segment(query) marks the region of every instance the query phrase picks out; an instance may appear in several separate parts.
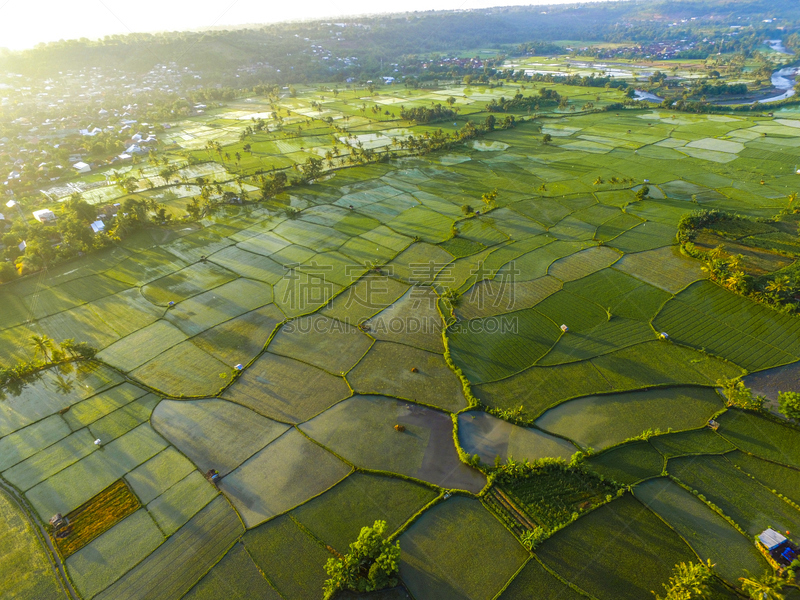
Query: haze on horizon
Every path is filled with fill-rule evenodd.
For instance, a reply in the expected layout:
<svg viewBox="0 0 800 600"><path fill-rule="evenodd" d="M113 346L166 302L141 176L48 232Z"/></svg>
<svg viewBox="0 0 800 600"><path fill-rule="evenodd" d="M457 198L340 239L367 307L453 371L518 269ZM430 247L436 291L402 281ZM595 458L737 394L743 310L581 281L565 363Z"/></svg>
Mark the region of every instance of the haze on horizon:
<svg viewBox="0 0 800 600"><path fill-rule="evenodd" d="M363 0L341 0L335 1L305 0L277 3L254 0L140 0L136 2L121 0L6 0L0 0L0 48L19 50L31 48L40 43L82 38L97 39L110 35L140 32L175 31L287 21L387 13L438 10L460 10L486 8L497 6L565 4L576 0L407 0L395 8Z"/></svg>

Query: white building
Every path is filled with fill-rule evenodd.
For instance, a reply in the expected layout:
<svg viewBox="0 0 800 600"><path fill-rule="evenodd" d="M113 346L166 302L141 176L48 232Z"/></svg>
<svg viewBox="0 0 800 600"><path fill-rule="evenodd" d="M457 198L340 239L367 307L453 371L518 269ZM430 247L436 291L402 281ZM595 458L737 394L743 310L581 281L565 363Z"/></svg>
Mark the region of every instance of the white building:
<svg viewBox="0 0 800 600"><path fill-rule="evenodd" d="M35 219L40 222L43 223L51 222L56 220L56 216L51 210L47 209L36 210L32 213Z"/></svg>
<svg viewBox="0 0 800 600"><path fill-rule="evenodd" d="M81 161L76 163L72 165L72 168L76 170L79 173L85 173L90 172L91 168L87 163Z"/></svg>

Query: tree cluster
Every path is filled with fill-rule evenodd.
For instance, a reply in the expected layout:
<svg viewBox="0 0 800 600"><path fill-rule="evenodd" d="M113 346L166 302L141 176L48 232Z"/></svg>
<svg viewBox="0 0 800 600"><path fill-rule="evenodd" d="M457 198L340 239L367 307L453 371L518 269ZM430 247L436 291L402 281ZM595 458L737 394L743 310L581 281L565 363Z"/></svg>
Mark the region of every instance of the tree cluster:
<svg viewBox="0 0 800 600"><path fill-rule="evenodd" d="M350 544L348 553L334 558L329 558L325 566L329 579L325 581L323 588L326 599L333 597L337 592L347 590L359 593L370 592L396 586L398 582L397 575L399 571L400 550L399 541L393 544L384 537L387 526L386 522L378 520L370 527L363 527L356 541Z"/></svg>

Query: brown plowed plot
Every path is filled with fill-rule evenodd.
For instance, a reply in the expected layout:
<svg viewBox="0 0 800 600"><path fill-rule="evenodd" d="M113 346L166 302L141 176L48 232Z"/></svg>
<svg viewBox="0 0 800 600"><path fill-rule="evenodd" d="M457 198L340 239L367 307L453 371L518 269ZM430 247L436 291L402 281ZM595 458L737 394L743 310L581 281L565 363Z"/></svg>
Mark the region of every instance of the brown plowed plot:
<svg viewBox="0 0 800 600"><path fill-rule="evenodd" d="M249 367L235 383L223 393L224 398L245 406L263 415L279 421L294 423L305 421L329 407L338 401L351 395L351 391L343 378L332 375L320 369L300 361L266 352Z"/></svg>
<svg viewBox="0 0 800 600"><path fill-rule="evenodd" d="M123 480L118 480L89 501L71 512L66 516L69 521L69 534L64 537L53 536L57 548L64 559L74 553L127 516L136 511L140 505L139 501Z"/></svg>

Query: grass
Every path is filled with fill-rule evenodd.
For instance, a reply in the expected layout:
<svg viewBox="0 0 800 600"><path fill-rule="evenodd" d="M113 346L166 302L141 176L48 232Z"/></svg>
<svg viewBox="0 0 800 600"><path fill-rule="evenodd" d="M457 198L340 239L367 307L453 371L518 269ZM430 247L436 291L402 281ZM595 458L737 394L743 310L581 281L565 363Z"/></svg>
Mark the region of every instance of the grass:
<svg viewBox="0 0 800 600"><path fill-rule="evenodd" d="M350 286L345 293L339 295L327 306L321 310L321 314L342 321L357 324L386 308L398 299L409 289L408 285L384 275L368 273L357 282Z"/></svg>
<svg viewBox="0 0 800 600"><path fill-rule="evenodd" d="M537 429L517 426L481 411L471 411L458 414L459 442L466 453L470 455L478 455L485 464L492 465L498 456L504 463L509 456L519 460L533 461L547 457L555 457L567 460L578 450L571 442L547 434Z"/></svg>
<svg viewBox="0 0 800 600"><path fill-rule="evenodd" d="M66 563L71 580L84 597L90 598L121 578L130 569L153 552L163 542L164 537L146 510L141 509L130 516L67 559Z"/></svg>
<svg viewBox="0 0 800 600"><path fill-rule="evenodd" d="M48 557L27 517L4 492L0 492L0 556L4 557L0 563L0 575L5 590L13 594L13 598L21 600L57 599L67 597L58 580Z"/></svg>
<svg viewBox="0 0 800 600"><path fill-rule="evenodd" d="M289 429L287 425L275 422L235 403L217 399L191 401L162 401L154 412L152 419L153 426L204 472L212 468L224 475L231 471Z"/></svg>
<svg viewBox="0 0 800 600"><path fill-rule="evenodd" d="M585 600L586 596L573 590L548 571L535 559L531 559L515 577L499 597L500 600L535 597L540 600Z"/></svg>
<svg viewBox="0 0 800 600"><path fill-rule="evenodd" d="M191 397L215 395L225 384L225 380L232 371L229 366L219 361L190 341L185 341L160 354L131 373L132 376L149 386L167 395L181 397L187 396Z"/></svg>
<svg viewBox="0 0 800 600"><path fill-rule="evenodd" d="M531 308L561 288L561 282L554 277L546 276L528 281L517 282L502 276L495 279L485 279L476 283L463 294L456 308L456 312L460 318L469 320L475 318L495 316L516 310Z"/></svg>
<svg viewBox="0 0 800 600"><path fill-rule="evenodd" d="M650 326L642 322L621 317L615 317L588 330L570 331L560 339L552 349L537 363L543 366L549 366L599 357L610 352L652 340L654 336Z"/></svg>
<svg viewBox="0 0 800 600"><path fill-rule="evenodd" d="M622 484L629 485L647 479L661 475L665 465L664 457L647 441L642 441L628 444L610 450L589 458L587 463L590 468L605 477Z"/></svg>
<svg viewBox="0 0 800 600"><path fill-rule="evenodd" d="M373 524L376 519L386 521L388 534L395 531L424 506L437 497L437 492L423 485L396 478L356 472L327 492L292 511L291 516L311 532L315 537L343 553L348 551L349 544L356 540L362 527Z"/></svg>
<svg viewBox="0 0 800 600"><path fill-rule="evenodd" d="M780 531L795 531L800 523L800 512L773 493L767 488L738 469L723 456L706 456L702 457L683 457L670 459L667 466L667 472L692 489L696 490L717 506L750 536L754 536L768 527L773 527Z"/></svg>
<svg viewBox="0 0 800 600"><path fill-rule="evenodd" d="M442 487L464 489L477 493L485 484L485 476L461 463L452 442L453 426L450 415L405 402L378 396L353 396L299 427L303 432L359 467L387 471L424 480ZM405 431L394 430L395 425L404 425Z"/></svg>
<svg viewBox="0 0 800 600"><path fill-rule="evenodd" d="M721 425L719 432L727 440L741 450L778 463L800 468L800 432L795 428L756 414L733 409L720 416L719 421Z"/></svg>
<svg viewBox="0 0 800 600"><path fill-rule="evenodd" d="M213 264L198 263L149 283L141 288L142 295L153 304L166 308L170 301L177 303L231 281L235 279L236 275Z"/></svg>
<svg viewBox="0 0 800 600"><path fill-rule="evenodd" d="M250 528L291 509L331 487L347 475L351 468L327 451L309 440L295 429L291 429L223 478L222 488L239 513L246 526Z"/></svg>
<svg viewBox="0 0 800 600"><path fill-rule="evenodd" d="M167 444L152 429L148 424L144 424L67 467L28 490L26 496L42 519L47 521L56 513L67 514L89 500L112 483L165 448Z"/></svg>
<svg viewBox="0 0 800 600"><path fill-rule="evenodd" d="M654 327L660 331L666 331L675 341L697 348L704 348L708 352L727 359L749 370L759 370L795 361L800 353L800 320L754 303L708 282L700 282L689 287L668 303L654 321Z"/></svg>
<svg viewBox="0 0 800 600"><path fill-rule="evenodd" d="M270 284L275 284L285 275L285 268L254 250L261 250L266 243L255 246L262 239L258 236L254 236L234 247L228 247L210 256L210 261L236 273L240 276Z"/></svg>
<svg viewBox="0 0 800 600"><path fill-rule="evenodd" d="M65 515L69 522L69 532L66 536L52 535L54 542L61 556L65 558L78 551L92 540L138 509L140 505L139 500L123 480L119 480L76 509Z"/></svg>
<svg viewBox="0 0 800 600"><path fill-rule="evenodd" d="M229 600L249 600L253 598L259 598L265 600L281 600L280 595L270 585L263 576L241 544L236 544L219 563L214 566L183 598L187 600L216 600L223 597Z"/></svg>
<svg viewBox="0 0 800 600"><path fill-rule="evenodd" d="M142 503L146 504L161 494L195 470L195 466L179 452L170 446L149 460L125 475L125 480Z"/></svg>
<svg viewBox="0 0 800 600"><path fill-rule="evenodd" d="M327 578L324 568L326 560L334 556L323 545L306 534L290 516L284 515L248 532L243 539L245 549L260 570L268 577L282 597L315 600L321 597L323 583ZM287 560L291 567L287 569Z"/></svg>
<svg viewBox="0 0 800 600"><path fill-rule="evenodd" d="M676 293L697 280L706 278L697 262L680 254L679 250L674 246L666 247L627 254L615 264L615 268L669 293Z"/></svg>
<svg viewBox="0 0 800 600"><path fill-rule="evenodd" d="M455 412L467 406L461 382L448 366L441 355L401 344L378 341L348 375L347 379L355 391L362 394L377 394L403 398Z"/></svg>
<svg viewBox="0 0 800 600"><path fill-rule="evenodd" d="M490 317L483 319L476 319L449 329L450 351L454 362L472 383L478 383L497 380L514 374L530 366L544 355L558 339L560 333L558 327L552 320L533 309L529 309L507 314L501 317Z"/></svg>
<svg viewBox="0 0 800 600"><path fill-rule="evenodd" d="M90 432L99 439L106 441L118 438L139 425L149 420L154 407L162 400L154 394L148 394L97 420L89 426Z"/></svg>
<svg viewBox="0 0 800 600"><path fill-rule="evenodd" d="M0 439L0 471L7 469L57 442L70 434L70 428L60 415L53 415Z"/></svg>
<svg viewBox="0 0 800 600"><path fill-rule="evenodd" d="M686 431L656 436L650 439L650 443L667 459L681 456L707 454L722 454L734 450L734 446L722 436L710 429L704 428L699 430Z"/></svg>
<svg viewBox="0 0 800 600"><path fill-rule="evenodd" d="M548 270L548 274L566 282L574 281L590 275L607 267L618 261L621 255L610 248L603 246L600 246L584 250L554 262Z"/></svg>
<svg viewBox="0 0 800 600"><path fill-rule="evenodd" d="M145 390L127 382L82 401L71 407L69 411L62 415L63 419L67 422L73 431L89 425L146 394Z"/></svg>
<svg viewBox="0 0 800 600"><path fill-rule="evenodd" d="M611 387L609 383L590 361L582 361L557 366L543 367L534 366L516 375L499 381L472 386L473 394L488 407L514 410L522 406L526 416L537 416L550 407L564 400L601 391L610 391Z"/></svg>
<svg viewBox="0 0 800 600"><path fill-rule="evenodd" d="M671 575L674 564L696 560L694 553L667 525L631 496L626 495L589 513L570 526L558 532L537 549L536 555L549 568L598 599L637 600L649 596L652 590L659 590Z"/></svg>
<svg viewBox="0 0 800 600"><path fill-rule="evenodd" d="M667 478L653 479L635 487L634 495L647 506L662 518L687 542L703 561L710 560L715 566L715 572L734 586L738 585L738 578L752 574L761 573L767 569L766 562L756 549L751 541L698 499Z"/></svg>
<svg viewBox="0 0 800 600"><path fill-rule="evenodd" d="M166 313L165 318L189 336L196 335L219 324L270 303L273 299L272 286L264 283L242 278L235 280L178 303Z"/></svg>
<svg viewBox="0 0 800 600"><path fill-rule="evenodd" d="M680 430L701 427L716 412L723 408L722 401L713 389L683 387L585 397L562 404L544 413L535 423L544 430L570 438L583 447L600 449L617 444L629 438L637 436L647 429Z"/></svg>
<svg viewBox="0 0 800 600"><path fill-rule="evenodd" d="M159 355L187 339L186 335L173 325L166 321L160 320L139 330L109 346L99 355L100 359L126 372L134 370Z"/></svg>
<svg viewBox="0 0 800 600"><path fill-rule="evenodd" d="M210 503L176 533L121 578L95 597L99 600L178 600L221 558L243 531L241 522L226 500L220 497Z"/></svg>
<svg viewBox="0 0 800 600"><path fill-rule="evenodd" d="M565 285L565 289L576 295L611 311L612 315L649 322L655 315L663 304L670 298L670 294L613 268L596 271L590 275Z"/></svg>
<svg viewBox="0 0 800 600"><path fill-rule="evenodd" d="M365 330L375 339L400 343L441 354L444 350L442 335L443 324L442 319L436 308L439 297L433 287L415 286L404 295L365 323ZM380 289L380 282L374 286Z"/></svg>
<svg viewBox="0 0 800 600"><path fill-rule="evenodd" d="M215 358L231 367L240 364L246 364L252 361L263 349L268 336L285 317L281 311L272 303L265 306L223 323L204 332L194 339L195 344Z"/></svg>
<svg viewBox="0 0 800 600"><path fill-rule="evenodd" d="M742 370L731 363L683 346L652 340L594 358L591 362L615 390L627 390L674 384L691 384L703 386L714 385L720 378L734 378L742 374Z"/></svg>
<svg viewBox="0 0 800 600"><path fill-rule="evenodd" d="M342 374L350 370L367 351L371 344L370 339L353 326L321 315L315 315L295 320L284 326L275 336L268 347L269 352L298 360L315 366L335 375Z"/></svg>
<svg viewBox="0 0 800 600"><path fill-rule="evenodd" d="M265 352L222 394L224 398L247 407L260 414L283 422L294 423L305 421L330 407L338 401L351 395L351 391L344 379L300 361Z"/></svg>
<svg viewBox="0 0 800 600"><path fill-rule="evenodd" d="M739 451L735 451L726 455L727 460L744 472L749 474L769 489L785 496L795 503L800 502L800 470L794 469L755 457Z"/></svg>
<svg viewBox="0 0 800 600"><path fill-rule="evenodd" d="M401 554L400 575L412 595L418 597L486 599L495 596L527 558L527 553L511 534L476 500L456 496L429 510L400 537Z"/></svg>
<svg viewBox="0 0 800 600"><path fill-rule="evenodd" d="M5 398L0 404L0 436L5 436L26 426L65 409L92 395L121 381L119 375L104 367L93 365L75 367L68 365L61 367L48 369L37 374L37 376L26 381L15 391L6 390Z"/></svg>
<svg viewBox="0 0 800 600"><path fill-rule="evenodd" d="M180 529L187 521L216 497L218 493L214 486L199 472L193 471L186 477L176 483L147 505L147 509L163 533L168 536Z"/></svg>
<svg viewBox="0 0 800 600"><path fill-rule="evenodd" d="M93 443L95 438L84 428L43 450L2 473L3 477L13 485L22 491L26 491L98 449Z"/></svg>

